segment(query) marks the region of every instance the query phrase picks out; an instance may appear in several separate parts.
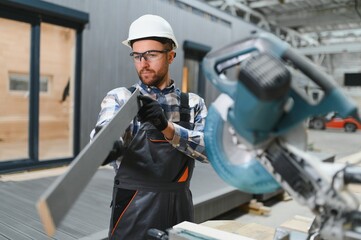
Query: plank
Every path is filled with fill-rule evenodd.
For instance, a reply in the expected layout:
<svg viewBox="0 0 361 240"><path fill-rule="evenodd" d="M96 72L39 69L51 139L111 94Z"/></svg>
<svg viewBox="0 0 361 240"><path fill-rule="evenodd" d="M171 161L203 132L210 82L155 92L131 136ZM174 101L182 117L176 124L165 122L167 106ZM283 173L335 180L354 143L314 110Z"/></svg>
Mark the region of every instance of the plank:
<svg viewBox="0 0 361 240"><path fill-rule="evenodd" d="M175 239L183 239L183 236L186 240L189 237L196 236L200 238L201 239L206 239L229 240L229 239L236 240L256 240L253 238L251 238L239 235L229 232L227 232L216 229L206 226L185 221L173 226L173 227L169 232L170 239L174 239L172 237Z"/></svg>
<svg viewBox="0 0 361 240"><path fill-rule="evenodd" d="M37 203L37 207L39 215L44 227L45 231L49 236L53 236L57 228L64 217L82 192L113 147L114 142L123 134L130 123L137 113L139 108L137 98L140 90L136 89L129 99L120 109L114 117L96 136L91 143L86 146L71 163L67 171L56 179L43 194L39 199Z"/></svg>

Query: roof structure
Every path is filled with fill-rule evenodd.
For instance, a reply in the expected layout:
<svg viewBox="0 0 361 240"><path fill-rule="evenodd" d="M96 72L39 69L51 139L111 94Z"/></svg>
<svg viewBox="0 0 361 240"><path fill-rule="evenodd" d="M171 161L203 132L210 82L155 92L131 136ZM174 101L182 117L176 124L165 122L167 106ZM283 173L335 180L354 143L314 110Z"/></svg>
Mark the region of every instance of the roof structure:
<svg viewBox="0 0 361 240"><path fill-rule="evenodd" d="M346 48L348 52L361 51L358 49L354 49L354 44L361 42L361 0L199 0L237 17L239 17L277 35L282 39L288 42L294 47L300 48L321 46L328 45L337 45L339 50Z"/></svg>

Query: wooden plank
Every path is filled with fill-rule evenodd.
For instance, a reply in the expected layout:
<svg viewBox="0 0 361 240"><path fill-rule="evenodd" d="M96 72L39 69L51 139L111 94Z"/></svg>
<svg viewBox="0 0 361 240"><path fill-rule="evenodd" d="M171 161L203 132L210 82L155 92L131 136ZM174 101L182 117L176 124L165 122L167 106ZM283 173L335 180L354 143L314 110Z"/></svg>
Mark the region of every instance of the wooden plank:
<svg viewBox="0 0 361 240"><path fill-rule="evenodd" d="M66 173L57 178L43 194L39 199L37 203L37 208L46 233L50 236L54 235L56 229L62 220L91 179L101 164L107 156L113 147L114 142L123 134L130 123L137 113L139 108L137 98L140 90L136 89L130 98L120 109L114 117L96 136L93 141L86 146L73 161L69 167Z"/></svg>
<svg viewBox="0 0 361 240"><path fill-rule="evenodd" d="M306 233L308 233L309 230L313 222L314 218L307 217L298 215L295 215L293 218L286 221L281 224L280 227L286 228L286 229L298 231Z"/></svg>
<svg viewBox="0 0 361 240"><path fill-rule="evenodd" d="M251 238L216 229L206 226L185 221L173 226L173 227L169 232L170 239L179 237L179 239L184 239L181 237L192 236L196 235L197 237L200 236L200 239L206 239L229 240L229 239L236 240L256 240L253 238Z"/></svg>
<svg viewBox="0 0 361 240"><path fill-rule="evenodd" d="M267 226L259 224L253 222L249 223L243 223L239 221L235 220L211 220L203 223L200 225L206 226L217 229L222 231L229 232L243 236L258 240L274 240L273 235L274 237L275 230L274 228Z"/></svg>
<svg viewBox="0 0 361 240"><path fill-rule="evenodd" d="M242 210L247 212L247 213L259 215L267 215L270 213L271 209L270 207L266 207L262 202L258 202L256 199L252 199L249 203L242 205L241 208Z"/></svg>

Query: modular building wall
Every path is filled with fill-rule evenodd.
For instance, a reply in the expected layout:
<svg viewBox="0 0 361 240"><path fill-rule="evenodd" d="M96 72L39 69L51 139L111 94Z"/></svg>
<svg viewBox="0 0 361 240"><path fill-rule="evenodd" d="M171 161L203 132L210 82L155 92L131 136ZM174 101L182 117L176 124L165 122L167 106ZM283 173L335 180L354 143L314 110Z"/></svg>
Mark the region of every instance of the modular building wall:
<svg viewBox="0 0 361 240"><path fill-rule="evenodd" d="M199 1L191 0L109 0L105 1L83 0L45 0L49 2L89 13L89 23L84 30L83 41L81 98L81 134L80 138L82 147L89 142L89 134L95 124L100 108L100 104L103 98L109 90L122 86L128 87L139 81L129 54L131 49L120 43L128 36L128 29L132 21L144 14L156 14L165 18L172 26L179 44L176 59L171 66L171 76L175 81L177 86L181 88L182 72L184 61L183 45L185 41L190 41L204 45L216 50L225 45L249 35L256 27ZM207 106L218 94L217 90L207 81L205 91L205 99Z"/></svg>

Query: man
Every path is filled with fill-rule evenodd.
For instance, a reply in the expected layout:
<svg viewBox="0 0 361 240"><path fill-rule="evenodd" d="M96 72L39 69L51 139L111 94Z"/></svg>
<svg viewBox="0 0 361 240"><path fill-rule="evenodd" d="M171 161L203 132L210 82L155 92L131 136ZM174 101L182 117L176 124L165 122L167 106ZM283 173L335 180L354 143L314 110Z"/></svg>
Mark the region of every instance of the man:
<svg viewBox="0 0 361 240"><path fill-rule="evenodd" d="M110 224L109 239L145 239L149 229L155 228L163 231L180 222L193 220L193 208L192 197L189 186L194 166L194 159L207 163L204 151L203 132L205 119L207 112L204 100L195 94L182 94L180 90L175 87L175 82L170 78L169 67L176 55L175 50L178 45L172 29L167 21L157 15L144 15L133 22L129 29L129 37L123 43L132 49L131 56L140 81L132 87L140 89L139 101L141 106L137 116L121 139L121 145L111 154L113 158L118 157L116 162L112 162L117 171L114 181L114 187L112 205L112 214ZM101 110L96 126L91 135L93 137L97 130L109 122L115 114L131 95L133 89L123 88L118 88L109 92L101 104Z"/></svg>

